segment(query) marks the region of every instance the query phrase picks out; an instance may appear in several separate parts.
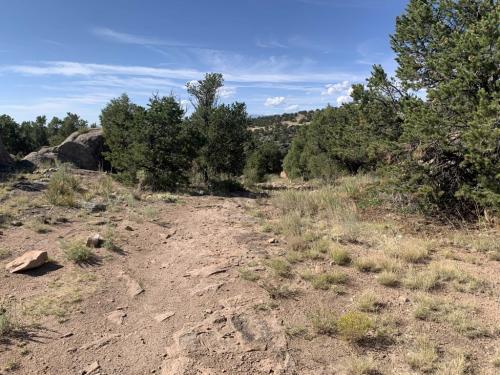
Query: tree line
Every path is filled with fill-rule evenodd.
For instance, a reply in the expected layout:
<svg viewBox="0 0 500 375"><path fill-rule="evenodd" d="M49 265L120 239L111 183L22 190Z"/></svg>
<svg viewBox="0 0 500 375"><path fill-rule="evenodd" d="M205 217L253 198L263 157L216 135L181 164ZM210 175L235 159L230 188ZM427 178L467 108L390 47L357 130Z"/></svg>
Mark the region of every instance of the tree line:
<svg viewBox="0 0 500 375"><path fill-rule="evenodd" d="M333 179L340 174L371 170L376 170L392 177L396 187L410 196L412 200L426 210L453 212L463 214L485 210L496 211L500 210L500 100L499 3L493 0L410 0L405 13L396 19L396 30L390 40L398 65L395 78L388 77L381 66L375 66L366 85L353 85L353 102L338 108L329 107L317 114L309 127L300 129L283 163L290 177Z"/></svg>
<svg viewBox="0 0 500 375"><path fill-rule="evenodd" d="M158 189L177 189L195 180L210 186L244 175L246 180L252 182L262 181L267 173L275 173L284 168L290 178L319 179L332 182L340 175L374 171L389 178L391 188L404 193L411 201L427 211L465 214L484 210L496 212L500 210L500 114L499 48L500 38L498 26L499 4L494 0L410 0L405 11L396 21L396 29L390 40L398 65L395 77L389 77L381 66L375 65L366 83L352 86L352 102L337 108L329 107L309 114L313 117L309 125L297 127L292 134L286 126L280 130L250 131L252 120L258 130L269 121L250 119L244 103L220 104L218 94L224 83L223 75L209 72L203 79L186 85L195 111L188 117L176 97L152 95L146 107L134 104L126 94L110 101L101 113L100 120L109 150L106 155L118 177L124 181ZM0 116L0 131L7 150L14 153L26 153L43 145L58 143L73 131L87 128L88 124L70 112L63 120L54 118L48 125L44 116L18 126L9 116Z"/></svg>

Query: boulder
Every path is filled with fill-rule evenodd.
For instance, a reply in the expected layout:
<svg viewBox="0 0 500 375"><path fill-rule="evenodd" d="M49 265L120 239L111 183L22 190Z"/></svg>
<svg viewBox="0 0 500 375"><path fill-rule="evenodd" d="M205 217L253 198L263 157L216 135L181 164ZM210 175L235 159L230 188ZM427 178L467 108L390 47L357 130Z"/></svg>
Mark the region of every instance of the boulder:
<svg viewBox="0 0 500 375"><path fill-rule="evenodd" d="M14 162L12 158L5 148L0 137L0 169L9 168L13 166Z"/></svg>
<svg viewBox="0 0 500 375"><path fill-rule="evenodd" d="M86 243L86 246L92 248L100 248L103 243L104 243L104 239L98 234L94 234L90 236L89 236Z"/></svg>
<svg viewBox="0 0 500 375"><path fill-rule="evenodd" d="M77 132L72 134L58 146L52 147L43 147L38 151L28 154L23 160L31 163L38 167L49 164L53 166L56 162L65 163L70 163L74 165L78 168L90 170L97 170L105 167L105 162L103 156L105 149L105 143L102 129L91 129L83 133Z"/></svg>
<svg viewBox="0 0 500 375"><path fill-rule="evenodd" d="M29 251L14 260L6 265L6 269L11 273L20 272L31 269L39 267L46 263L48 260L48 255L46 251Z"/></svg>

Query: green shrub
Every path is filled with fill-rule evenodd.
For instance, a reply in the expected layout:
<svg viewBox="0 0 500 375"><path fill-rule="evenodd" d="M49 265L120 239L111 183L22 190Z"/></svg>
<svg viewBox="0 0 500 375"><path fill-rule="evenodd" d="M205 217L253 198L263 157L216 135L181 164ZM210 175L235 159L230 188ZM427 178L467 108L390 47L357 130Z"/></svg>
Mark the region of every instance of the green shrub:
<svg viewBox="0 0 500 375"><path fill-rule="evenodd" d="M354 342L365 338L370 329L373 328L373 321L367 314L359 312L353 311L345 314L340 317L337 321L337 326L338 332L345 340Z"/></svg>
<svg viewBox="0 0 500 375"><path fill-rule="evenodd" d="M250 156L247 160L244 171L245 181L248 183L253 183L262 182L267 174L280 172L282 168L281 166L283 158L282 152L277 144L273 142L267 142L260 145Z"/></svg>
<svg viewBox="0 0 500 375"><path fill-rule="evenodd" d="M95 258L93 251L80 241L75 241L71 242L62 244L63 251L67 259L75 263L88 263L92 262Z"/></svg>

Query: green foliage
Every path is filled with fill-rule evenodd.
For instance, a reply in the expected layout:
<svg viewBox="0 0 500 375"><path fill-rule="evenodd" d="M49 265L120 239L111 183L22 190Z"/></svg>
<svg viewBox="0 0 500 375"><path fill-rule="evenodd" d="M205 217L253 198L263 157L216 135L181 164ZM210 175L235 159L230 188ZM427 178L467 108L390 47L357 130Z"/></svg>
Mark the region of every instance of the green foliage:
<svg viewBox="0 0 500 375"><path fill-rule="evenodd" d="M358 341L364 338L373 326L372 320L367 314L359 312L353 311L345 314L340 317L337 321L336 326L337 324L338 333L345 339L349 341Z"/></svg>
<svg viewBox="0 0 500 375"><path fill-rule="evenodd" d="M396 31L391 40L399 65L397 73L404 86L415 90L424 89L427 94L427 101L415 101L405 109L404 133L401 140L408 152L401 169L405 188L414 194L424 207L432 209L453 209L464 213L477 208L498 210L500 206L500 134L498 118L499 86L498 60L499 56L498 2L487 0L446 1L442 0L411 0L408 5L405 13L397 19Z"/></svg>
<svg viewBox="0 0 500 375"><path fill-rule="evenodd" d="M184 112L175 98L171 96L161 98L154 95L151 99L145 115L144 134L145 139L144 158L142 168L146 173L146 184L154 189L167 189L174 190L180 185L185 184L188 180L187 172L189 171L194 152L193 148L190 142L183 118Z"/></svg>
<svg viewBox="0 0 500 375"><path fill-rule="evenodd" d="M244 171L245 179L251 183L263 181L266 174L275 173L280 173L282 166L283 154L276 143L267 142L261 145L253 152L247 160Z"/></svg>
<svg viewBox="0 0 500 375"><path fill-rule="evenodd" d="M318 179L331 180L342 174L383 167L383 170L391 170L398 187L410 197L409 201L417 204L426 211L452 213L463 216L480 214L482 210L498 212L500 208L500 125L498 114L500 107L500 79L498 67L500 31L498 25L499 3L491 0L410 0L404 14L397 18L395 34L391 38L392 47L398 57L397 80L388 77L380 66L375 66L366 85L354 85L351 94L354 101L339 108L328 108L316 114L311 124L297 132L283 164L290 178Z"/></svg>
<svg viewBox="0 0 500 375"><path fill-rule="evenodd" d="M380 66L375 66L372 77L366 89L361 85L354 85L352 93L353 103L346 104L339 108L328 107L316 114L310 126L299 131L284 162L285 171L292 178L302 177L306 179L319 178L329 181L345 173L355 173L362 170L369 170L392 160L396 149L396 143L401 132L400 104L398 100L406 94L394 82L388 79Z"/></svg>
<svg viewBox="0 0 500 375"><path fill-rule="evenodd" d="M85 244L78 241L67 243L63 243L62 245L64 253L67 259L73 262L78 264L91 263L95 258L95 256L91 249L85 246Z"/></svg>
<svg viewBox="0 0 500 375"><path fill-rule="evenodd" d="M69 113L63 120L55 117L47 124L47 120L45 116L39 116L33 121L25 121L20 124L16 123L11 117L4 115L0 115L0 138L2 138L4 145L8 152L16 155L23 156L33 151L39 150L41 147L51 145L58 145L74 132L88 129L88 123L75 114Z"/></svg>
<svg viewBox="0 0 500 375"><path fill-rule="evenodd" d="M205 183L209 183L224 177L238 176L243 172L246 156L246 145L250 138L248 130L249 120L244 103L234 103L230 105L218 105L219 90L223 87L223 76L218 73L207 73L205 78L194 83L188 83L187 88L188 93L192 96L192 100L195 110L190 119L191 141L198 152L195 161L196 170L201 174Z"/></svg>
<svg viewBox="0 0 500 375"><path fill-rule="evenodd" d="M122 180L129 182L135 182L137 179L137 173L144 162L145 148L143 125L143 120L145 116L145 109L132 103L127 95L124 94L118 98L111 100L101 113L100 119L106 141L110 151L106 153L105 157L111 164L114 170L119 173Z"/></svg>

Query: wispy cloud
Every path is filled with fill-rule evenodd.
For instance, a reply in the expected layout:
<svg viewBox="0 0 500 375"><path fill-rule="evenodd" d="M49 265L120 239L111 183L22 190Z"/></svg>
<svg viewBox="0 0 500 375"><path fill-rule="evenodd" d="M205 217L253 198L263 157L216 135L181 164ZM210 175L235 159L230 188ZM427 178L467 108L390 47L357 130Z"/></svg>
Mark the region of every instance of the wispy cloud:
<svg viewBox="0 0 500 375"><path fill-rule="evenodd" d="M256 46L260 48L266 48L264 49L274 48L287 49L288 47L287 45L281 42L274 38L257 38L255 42Z"/></svg>
<svg viewBox="0 0 500 375"><path fill-rule="evenodd" d="M103 27L95 27L90 30L93 34L103 39L118 43L154 46L189 46L189 44L184 43L176 41L169 41L155 38L136 35L128 33L120 32L109 28Z"/></svg>
<svg viewBox="0 0 500 375"><path fill-rule="evenodd" d="M49 62L43 62L33 65L13 65L0 67L0 72L11 72L25 75L40 76L59 75L69 77L86 76L90 77L106 75L120 75L177 79L184 80L200 79L205 73L195 69L171 68L162 68L141 66L114 65L61 61L53 61ZM259 63L247 68L228 66L220 70L227 81L232 82L299 83L304 82L319 83L343 80L356 81L364 77L350 73L333 71L319 72L305 71L300 69L294 72L292 68L288 72L278 66L271 69L265 69L266 64Z"/></svg>

